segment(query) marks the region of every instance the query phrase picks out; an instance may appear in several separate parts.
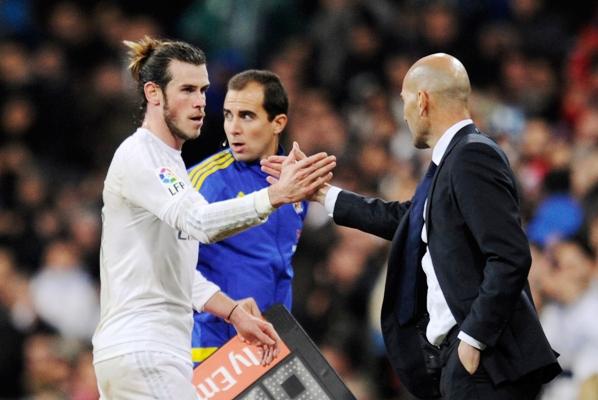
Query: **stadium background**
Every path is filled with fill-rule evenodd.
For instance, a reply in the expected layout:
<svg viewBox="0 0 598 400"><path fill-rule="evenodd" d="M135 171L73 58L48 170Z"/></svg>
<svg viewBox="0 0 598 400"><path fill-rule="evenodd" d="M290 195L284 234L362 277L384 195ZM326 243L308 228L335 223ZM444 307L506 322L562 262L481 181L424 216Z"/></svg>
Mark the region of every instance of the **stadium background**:
<svg viewBox="0 0 598 400"><path fill-rule="evenodd" d="M175 0L166 2L1 0L0 13L0 398L96 400L89 340L98 318L98 259L102 181L114 150L139 122L136 94L126 70L122 39L135 40L146 34L187 40L206 50L211 81L206 120L200 140L186 144L183 153L188 166L219 149L224 139L221 109L227 78L245 68L269 68L281 76L290 95L291 111L285 142L296 139L307 153L324 150L340 158L334 180L341 187L390 199L408 200L431 154L415 151L401 113L400 84L408 66L422 55L442 50L460 58L468 69L474 90L471 103L476 123L504 147L520 182L524 221L530 237L534 259L530 278L542 321L567 373L544 394L544 399L594 399L598 392L598 323L595 316L598 303L598 9L592 1L556 2L537 0L457 0L440 2L417 0ZM387 242L331 224L321 207L312 206L296 257L294 314L359 399L408 399L388 368L377 323Z"/></svg>

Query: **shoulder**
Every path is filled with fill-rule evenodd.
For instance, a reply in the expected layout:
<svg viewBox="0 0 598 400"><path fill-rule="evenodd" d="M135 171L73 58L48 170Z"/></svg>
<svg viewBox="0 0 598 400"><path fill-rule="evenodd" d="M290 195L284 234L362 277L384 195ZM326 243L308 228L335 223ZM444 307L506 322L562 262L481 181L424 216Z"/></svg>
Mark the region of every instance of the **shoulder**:
<svg viewBox="0 0 598 400"><path fill-rule="evenodd" d="M139 139L134 136L136 135L131 135L122 142L116 150L110 165L110 170L116 170L118 169L129 170L130 166L139 165L139 162L142 161L141 152L139 148Z"/></svg>
<svg viewBox="0 0 598 400"><path fill-rule="evenodd" d="M213 178L217 178L221 173L225 171L233 164L235 160L228 148L215 154L207 158L198 164L188 169L189 177L193 187L197 190L200 190L207 180L213 181Z"/></svg>
<svg viewBox="0 0 598 400"><path fill-rule="evenodd" d="M510 167L508 159L505 153L495 141L486 135L481 133L471 133L464 136L459 143L455 146L454 157L452 157L453 163L458 165L460 164L479 161L501 164L506 167Z"/></svg>

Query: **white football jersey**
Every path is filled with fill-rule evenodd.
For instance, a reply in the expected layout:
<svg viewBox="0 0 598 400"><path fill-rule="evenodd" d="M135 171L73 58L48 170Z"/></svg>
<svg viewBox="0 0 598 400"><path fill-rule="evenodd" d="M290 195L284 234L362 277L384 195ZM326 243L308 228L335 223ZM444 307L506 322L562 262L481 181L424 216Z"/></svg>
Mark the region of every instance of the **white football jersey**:
<svg viewBox="0 0 598 400"><path fill-rule="evenodd" d="M195 269L198 252L198 241L209 243L265 221L272 210L266 189L241 198L210 204L192 188L180 152L170 147L146 129L140 128L122 143L115 153L104 182L102 215L103 225L100 262L101 296L101 319L93 338L95 362L139 350L152 350L168 352L190 360L191 331L193 326L192 307L201 310L207 300L220 289L209 282Z"/></svg>

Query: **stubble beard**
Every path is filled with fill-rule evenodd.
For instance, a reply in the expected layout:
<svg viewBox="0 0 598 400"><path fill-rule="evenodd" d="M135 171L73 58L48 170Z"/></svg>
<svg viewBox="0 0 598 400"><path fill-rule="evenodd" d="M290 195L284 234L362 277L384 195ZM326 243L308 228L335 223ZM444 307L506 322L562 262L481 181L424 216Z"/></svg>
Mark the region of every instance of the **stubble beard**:
<svg viewBox="0 0 598 400"><path fill-rule="evenodd" d="M164 120L172 135L184 141L190 140L194 139L198 137L200 132L198 131L193 134L189 134L179 128L175 121L175 117L172 116L170 111L167 98L165 99L164 112Z"/></svg>

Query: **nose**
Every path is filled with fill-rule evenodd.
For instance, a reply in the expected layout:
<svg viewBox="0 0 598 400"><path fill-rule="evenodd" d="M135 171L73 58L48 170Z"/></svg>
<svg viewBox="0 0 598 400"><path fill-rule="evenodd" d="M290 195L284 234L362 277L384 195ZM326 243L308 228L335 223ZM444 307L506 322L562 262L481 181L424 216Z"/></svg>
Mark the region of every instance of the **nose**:
<svg viewBox="0 0 598 400"><path fill-rule="evenodd" d="M225 119L225 132L230 135L238 135L242 133L241 128L240 120L237 116L233 116L229 119Z"/></svg>
<svg viewBox="0 0 598 400"><path fill-rule="evenodd" d="M199 92L194 101L193 106L196 108L205 108L206 104L206 94L204 93Z"/></svg>

